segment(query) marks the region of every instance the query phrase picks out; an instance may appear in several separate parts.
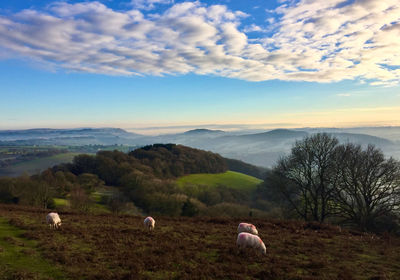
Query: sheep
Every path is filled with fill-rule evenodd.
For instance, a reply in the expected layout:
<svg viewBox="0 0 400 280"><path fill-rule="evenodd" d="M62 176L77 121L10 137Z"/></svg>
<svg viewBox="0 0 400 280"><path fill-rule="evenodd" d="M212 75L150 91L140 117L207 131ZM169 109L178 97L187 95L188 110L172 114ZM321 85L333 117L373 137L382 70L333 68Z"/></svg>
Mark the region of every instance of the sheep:
<svg viewBox="0 0 400 280"><path fill-rule="evenodd" d="M51 212L46 217L46 221L49 225L51 229L52 228L56 229L60 227L61 227L61 220L58 214L59 213Z"/></svg>
<svg viewBox="0 0 400 280"><path fill-rule="evenodd" d="M150 231L154 229L155 225L155 221L152 217L148 216L150 217L145 218L144 222L144 226L150 230Z"/></svg>
<svg viewBox="0 0 400 280"><path fill-rule="evenodd" d="M253 224L245 223L240 223L237 230L238 233L245 232L252 233L250 234L258 235L258 232L256 228Z"/></svg>
<svg viewBox="0 0 400 280"><path fill-rule="evenodd" d="M238 234L237 241L237 245L240 251L244 250L246 248L253 248L257 250L264 255L266 255L266 247L265 245L259 236L250 233L244 232L242 232Z"/></svg>

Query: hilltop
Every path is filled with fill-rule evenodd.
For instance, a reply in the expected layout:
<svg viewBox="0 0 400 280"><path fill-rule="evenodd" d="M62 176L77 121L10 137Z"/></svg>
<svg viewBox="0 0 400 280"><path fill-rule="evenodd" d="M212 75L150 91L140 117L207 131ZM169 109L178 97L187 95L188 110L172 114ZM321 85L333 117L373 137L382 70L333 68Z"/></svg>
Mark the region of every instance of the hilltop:
<svg viewBox="0 0 400 280"><path fill-rule="evenodd" d="M334 279L353 280L370 279L400 279L400 239L388 236L379 237L375 235L342 230L337 227L312 223L249 218L244 219L220 218L175 218L155 215L156 223L155 231L150 234L143 228L143 216L77 214L72 212L59 212L63 223L61 230L50 230L45 223L46 210L5 205L0 205L0 225L2 229L0 244L0 252L0 279L47 279L52 276L61 279L266 279L297 279L301 280ZM261 256L252 251L239 254L236 247L236 230L238 223L243 221L251 222L257 226L260 235L267 247L267 256ZM22 262L9 262L18 259Z"/></svg>

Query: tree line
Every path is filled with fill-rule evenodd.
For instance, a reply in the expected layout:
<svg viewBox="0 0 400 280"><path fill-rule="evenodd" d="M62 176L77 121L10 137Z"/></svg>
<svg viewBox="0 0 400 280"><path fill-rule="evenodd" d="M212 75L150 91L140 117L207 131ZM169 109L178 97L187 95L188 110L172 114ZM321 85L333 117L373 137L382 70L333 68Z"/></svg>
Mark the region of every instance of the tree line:
<svg viewBox="0 0 400 280"><path fill-rule="evenodd" d="M390 229L399 225L400 204L400 163L392 158L386 159L382 151L371 145L364 147L350 143L340 144L336 138L324 133L318 133L296 142L292 148L290 154L281 158L268 174L260 191L272 201L284 208L292 215L299 217L307 221L323 222L328 221L354 225L362 230L375 231L385 229Z"/></svg>

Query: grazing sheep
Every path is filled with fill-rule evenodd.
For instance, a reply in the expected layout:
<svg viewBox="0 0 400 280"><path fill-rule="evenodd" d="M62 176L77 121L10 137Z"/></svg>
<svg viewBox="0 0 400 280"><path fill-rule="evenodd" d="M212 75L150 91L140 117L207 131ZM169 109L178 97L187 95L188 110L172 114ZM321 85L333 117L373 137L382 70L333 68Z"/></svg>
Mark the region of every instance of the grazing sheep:
<svg viewBox="0 0 400 280"><path fill-rule="evenodd" d="M258 232L256 228L253 224L245 223L240 223L237 230L238 233L245 232L247 232L253 234L258 235Z"/></svg>
<svg viewBox="0 0 400 280"><path fill-rule="evenodd" d="M56 229L60 227L61 227L61 220L58 214L59 213L50 212L46 217L46 221L49 225L51 229L52 228Z"/></svg>
<svg viewBox="0 0 400 280"><path fill-rule="evenodd" d="M150 230L150 231L154 229L155 225L155 220L151 217L150 216L148 217L144 220L144 226Z"/></svg>
<svg viewBox="0 0 400 280"><path fill-rule="evenodd" d="M238 234L237 241L237 245L240 251L244 250L246 248L253 248L257 250L264 255L266 255L266 249L265 245L261 239L256 235L251 234L246 232L242 232Z"/></svg>

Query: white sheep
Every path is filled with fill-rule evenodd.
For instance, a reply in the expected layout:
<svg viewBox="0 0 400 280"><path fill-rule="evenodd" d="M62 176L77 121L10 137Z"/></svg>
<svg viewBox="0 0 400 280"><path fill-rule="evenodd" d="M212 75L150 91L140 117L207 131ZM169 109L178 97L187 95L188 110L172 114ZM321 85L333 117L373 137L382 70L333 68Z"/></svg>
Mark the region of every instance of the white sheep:
<svg viewBox="0 0 400 280"><path fill-rule="evenodd" d="M148 216L150 217L145 218L144 222L144 226L150 230L150 231L154 229L155 225L155 221L152 217Z"/></svg>
<svg viewBox="0 0 400 280"><path fill-rule="evenodd" d="M253 224L245 223L240 223L237 230L238 233L245 232L252 233L250 234L258 235L258 232L256 228Z"/></svg>
<svg viewBox="0 0 400 280"><path fill-rule="evenodd" d="M46 221L49 225L51 229L52 228L56 229L60 227L61 227L61 220L58 214L59 213L51 212L46 217Z"/></svg>
<svg viewBox="0 0 400 280"><path fill-rule="evenodd" d="M265 245L259 236L246 232L242 232L238 234L237 241L237 245L240 251L244 250L246 248L253 248L257 250L264 255L266 255L266 249Z"/></svg>

